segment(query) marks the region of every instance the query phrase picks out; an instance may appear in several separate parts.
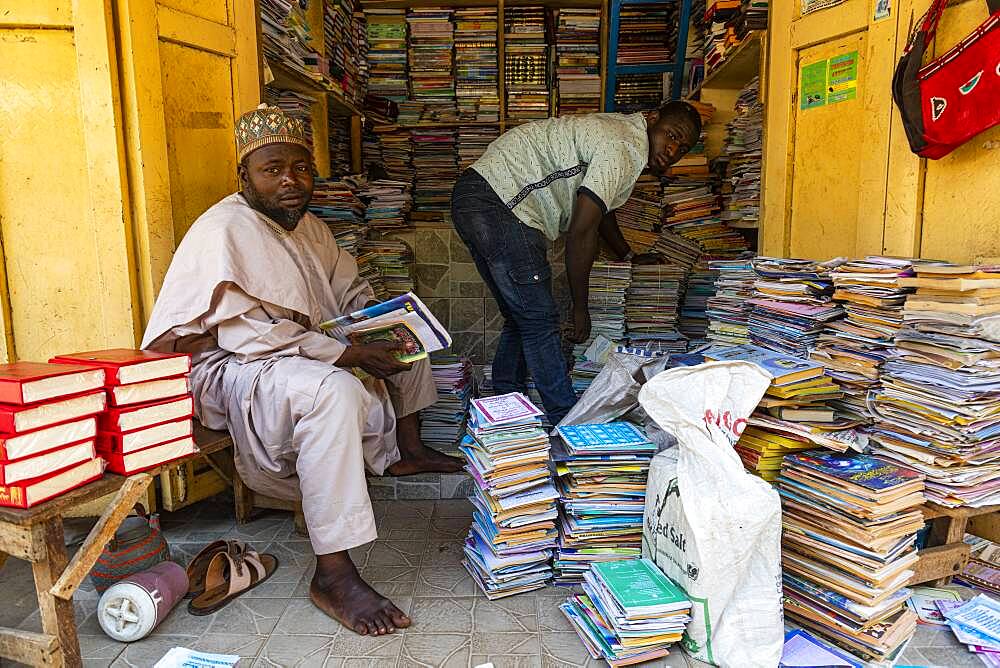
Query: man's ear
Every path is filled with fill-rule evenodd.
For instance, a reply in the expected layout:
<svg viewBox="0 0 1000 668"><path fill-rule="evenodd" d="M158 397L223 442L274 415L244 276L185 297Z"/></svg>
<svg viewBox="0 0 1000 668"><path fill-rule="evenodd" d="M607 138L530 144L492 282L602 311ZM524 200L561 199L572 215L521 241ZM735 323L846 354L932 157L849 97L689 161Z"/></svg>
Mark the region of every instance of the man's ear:
<svg viewBox="0 0 1000 668"><path fill-rule="evenodd" d="M246 184L248 181L248 176L247 167L245 161L241 161L237 167L237 172L239 180L241 184Z"/></svg>

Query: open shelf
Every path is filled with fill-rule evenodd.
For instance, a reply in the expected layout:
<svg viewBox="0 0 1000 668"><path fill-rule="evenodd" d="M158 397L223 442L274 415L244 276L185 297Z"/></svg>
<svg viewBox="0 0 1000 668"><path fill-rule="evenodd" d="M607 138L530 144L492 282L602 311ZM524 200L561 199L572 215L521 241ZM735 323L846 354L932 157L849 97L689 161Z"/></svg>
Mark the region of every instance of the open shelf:
<svg viewBox="0 0 1000 668"><path fill-rule="evenodd" d="M330 103L340 115L357 115L361 113L354 104L347 100L340 91L335 90L321 78L315 78L288 66L280 61L268 58L268 65L275 79L269 85L275 88L289 90L309 95L327 95Z"/></svg>
<svg viewBox="0 0 1000 668"><path fill-rule="evenodd" d="M763 48L763 31L759 30L750 33L715 70L707 74L697 88L687 95L688 100L696 95L701 89L739 89L746 85L749 81L760 74L761 55Z"/></svg>

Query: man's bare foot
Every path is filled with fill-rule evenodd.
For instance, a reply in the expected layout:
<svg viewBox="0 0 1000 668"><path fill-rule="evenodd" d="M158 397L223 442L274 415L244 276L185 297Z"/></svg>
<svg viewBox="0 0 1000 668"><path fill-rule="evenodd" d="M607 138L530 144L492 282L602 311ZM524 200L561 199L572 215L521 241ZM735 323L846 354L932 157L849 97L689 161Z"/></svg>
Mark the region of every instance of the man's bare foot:
<svg viewBox="0 0 1000 668"><path fill-rule="evenodd" d="M424 473L454 473L463 470L463 461L459 458L442 453L421 444L419 448L412 448L408 451L401 450L402 459L386 469L389 474L395 476L403 476Z"/></svg>
<svg viewBox="0 0 1000 668"><path fill-rule="evenodd" d="M410 627L411 619L386 598L377 593L371 586L362 579L346 551L329 554L317 556L317 568L310 585L310 598L319 609L348 628L361 635L381 635L393 633L395 629Z"/></svg>

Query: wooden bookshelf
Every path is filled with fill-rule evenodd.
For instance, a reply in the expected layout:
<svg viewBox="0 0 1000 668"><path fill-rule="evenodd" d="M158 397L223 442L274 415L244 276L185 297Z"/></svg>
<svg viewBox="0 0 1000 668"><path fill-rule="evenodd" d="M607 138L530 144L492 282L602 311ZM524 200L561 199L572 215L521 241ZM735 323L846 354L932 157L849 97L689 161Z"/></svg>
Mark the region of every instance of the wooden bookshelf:
<svg viewBox="0 0 1000 668"><path fill-rule="evenodd" d="M705 76L704 80L692 91L685 98L690 99L695 97L704 89L716 89L739 90L757 76L763 73L761 65L763 61L763 54L766 50L766 32L761 30L751 32L741 44L737 46L723 62L714 70Z"/></svg>

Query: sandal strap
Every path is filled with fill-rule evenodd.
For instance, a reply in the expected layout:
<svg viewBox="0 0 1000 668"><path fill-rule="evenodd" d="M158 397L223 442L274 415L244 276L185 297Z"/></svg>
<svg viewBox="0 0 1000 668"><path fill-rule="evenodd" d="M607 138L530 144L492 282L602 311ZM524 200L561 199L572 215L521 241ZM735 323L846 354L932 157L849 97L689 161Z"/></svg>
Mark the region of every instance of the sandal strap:
<svg viewBox="0 0 1000 668"><path fill-rule="evenodd" d="M229 550L215 554L212 559L207 570L205 580L205 590L209 591L223 585L228 585L228 595L235 594L244 591L251 585L253 580L250 569L244 562L242 551L231 546Z"/></svg>
<svg viewBox="0 0 1000 668"><path fill-rule="evenodd" d="M193 574L193 569L198 562L207 556L220 550L224 550L227 545L227 541L221 540L216 540L205 547L196 554L189 562L186 570L190 579Z"/></svg>
<svg viewBox="0 0 1000 668"><path fill-rule="evenodd" d="M255 571L254 583L266 577L267 571L262 562L258 553L253 549L248 547L243 560Z"/></svg>

